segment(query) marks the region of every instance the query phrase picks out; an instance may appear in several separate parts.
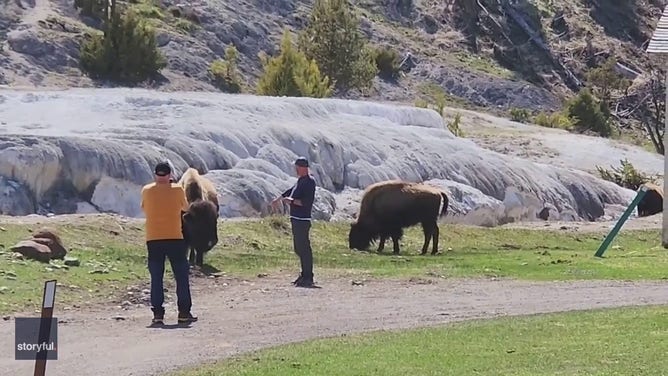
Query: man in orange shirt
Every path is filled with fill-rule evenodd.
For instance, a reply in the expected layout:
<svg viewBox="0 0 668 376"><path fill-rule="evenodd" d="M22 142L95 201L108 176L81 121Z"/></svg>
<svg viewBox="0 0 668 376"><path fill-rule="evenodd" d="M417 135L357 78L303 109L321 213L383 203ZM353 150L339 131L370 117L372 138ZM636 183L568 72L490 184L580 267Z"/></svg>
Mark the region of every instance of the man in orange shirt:
<svg viewBox="0 0 668 376"><path fill-rule="evenodd" d="M151 278L151 304L154 315L153 324L162 324L164 319L164 299L163 280L165 268L165 258L169 259L176 282L176 286L178 313L178 323L188 323L197 321L197 317L191 315L191 297L189 283L189 265L187 259L187 246L183 237L181 217L188 207L184 189L180 185L170 182L172 169L167 161L156 164L155 171L155 182L145 185L141 192L141 206L146 218L146 243L148 251L148 267Z"/></svg>

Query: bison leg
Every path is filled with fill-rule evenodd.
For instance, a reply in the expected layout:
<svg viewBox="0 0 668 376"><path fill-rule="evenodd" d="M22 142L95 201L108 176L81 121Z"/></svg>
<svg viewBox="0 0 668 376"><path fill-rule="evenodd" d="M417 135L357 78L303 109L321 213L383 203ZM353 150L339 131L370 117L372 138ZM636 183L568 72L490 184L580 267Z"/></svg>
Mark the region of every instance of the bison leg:
<svg viewBox="0 0 668 376"><path fill-rule="evenodd" d="M400 253L400 247L399 240L402 238L403 234L402 228L399 228L392 231L391 231L390 235L392 239L393 242L394 254L397 255Z"/></svg>
<svg viewBox="0 0 668 376"><path fill-rule="evenodd" d="M400 248L399 241L401 237L401 233L399 232L400 233L395 233L391 234L391 236L393 243L393 252L396 256L397 255L400 253Z"/></svg>
<svg viewBox="0 0 668 376"><path fill-rule="evenodd" d="M423 246L421 251L421 255L422 255L426 254L429 244L434 233L434 228L438 228L437 227L435 223L427 222L423 222L422 224L424 236L424 241ZM437 246L437 243L433 245Z"/></svg>
<svg viewBox="0 0 668 376"><path fill-rule="evenodd" d="M189 255L189 264L191 265L195 265L195 253L194 249L190 248L188 249Z"/></svg>
<svg viewBox="0 0 668 376"><path fill-rule="evenodd" d="M197 250L196 251L196 265L200 266L201 268L203 265L203 258L204 252Z"/></svg>
<svg viewBox="0 0 668 376"><path fill-rule="evenodd" d="M382 253L384 249L385 244L387 237L385 234L381 234L380 236L378 250L377 248L377 253Z"/></svg>
<svg viewBox="0 0 668 376"><path fill-rule="evenodd" d="M437 254L438 250L439 236L439 228L437 224L434 227L432 235L432 241L433 246L431 254L433 255Z"/></svg>

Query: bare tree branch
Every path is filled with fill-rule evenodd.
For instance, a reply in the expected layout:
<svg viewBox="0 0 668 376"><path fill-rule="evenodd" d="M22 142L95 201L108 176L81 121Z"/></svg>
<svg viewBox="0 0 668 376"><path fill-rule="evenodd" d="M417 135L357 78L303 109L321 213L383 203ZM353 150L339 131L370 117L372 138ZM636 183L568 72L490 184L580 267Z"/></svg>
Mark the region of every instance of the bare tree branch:
<svg viewBox="0 0 668 376"><path fill-rule="evenodd" d="M666 106L665 99L666 91L665 82L666 72L654 66L649 73L649 79L642 89L642 93L646 94L640 103L643 115L641 120L644 128L653 144L657 153L664 155L665 152L663 142L665 123L665 112Z"/></svg>

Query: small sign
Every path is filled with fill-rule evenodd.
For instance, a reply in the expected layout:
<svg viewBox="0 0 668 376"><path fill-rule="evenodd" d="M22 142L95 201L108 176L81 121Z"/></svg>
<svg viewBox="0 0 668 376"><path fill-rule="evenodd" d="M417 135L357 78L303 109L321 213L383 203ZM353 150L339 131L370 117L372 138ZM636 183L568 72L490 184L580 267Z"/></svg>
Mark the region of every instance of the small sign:
<svg viewBox="0 0 668 376"><path fill-rule="evenodd" d="M55 296L56 285L56 281L47 281L45 284L43 299L43 308L54 308Z"/></svg>
<svg viewBox="0 0 668 376"><path fill-rule="evenodd" d="M57 318L15 317L15 360L57 360ZM48 328L49 335L47 341L40 341L40 328Z"/></svg>

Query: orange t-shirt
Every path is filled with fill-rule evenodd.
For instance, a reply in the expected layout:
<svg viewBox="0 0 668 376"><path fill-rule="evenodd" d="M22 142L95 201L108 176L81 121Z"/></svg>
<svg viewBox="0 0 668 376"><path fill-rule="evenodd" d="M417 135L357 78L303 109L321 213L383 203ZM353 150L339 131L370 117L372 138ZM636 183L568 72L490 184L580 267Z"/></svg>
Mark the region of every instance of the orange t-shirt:
<svg viewBox="0 0 668 376"><path fill-rule="evenodd" d="M188 205L184 189L179 185L174 183L166 184L149 183L143 187L141 193L141 206L146 218L146 241L157 240L183 239L181 219L181 212L187 210Z"/></svg>

